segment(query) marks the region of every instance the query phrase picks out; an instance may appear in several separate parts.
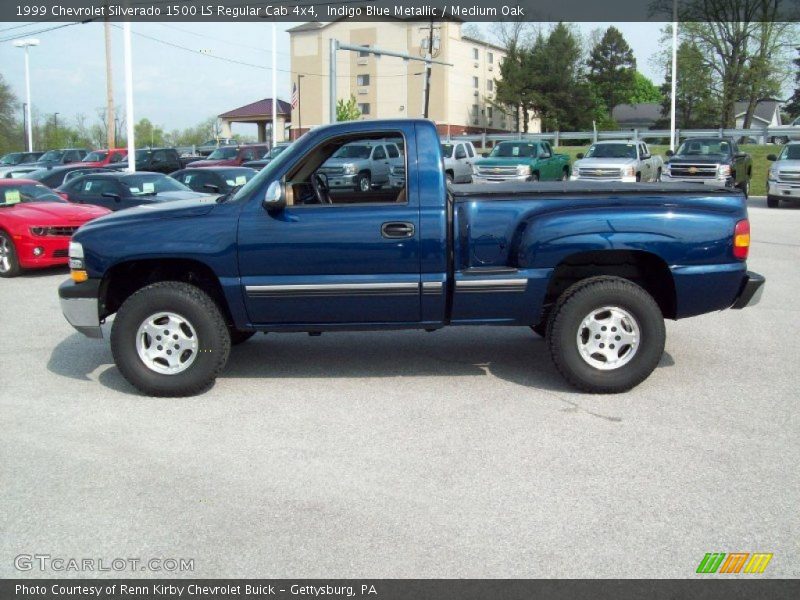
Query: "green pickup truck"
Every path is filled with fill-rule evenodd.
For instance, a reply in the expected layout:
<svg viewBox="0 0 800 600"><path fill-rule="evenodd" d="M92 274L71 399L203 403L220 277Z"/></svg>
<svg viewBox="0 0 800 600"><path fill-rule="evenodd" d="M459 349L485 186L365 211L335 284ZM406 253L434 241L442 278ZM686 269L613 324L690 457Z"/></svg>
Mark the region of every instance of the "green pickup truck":
<svg viewBox="0 0 800 600"><path fill-rule="evenodd" d="M570 161L568 155L554 153L548 141L521 141L505 141L498 143L487 157L477 160L474 165L473 183L483 183L517 181L547 181L568 180L571 172Z"/></svg>

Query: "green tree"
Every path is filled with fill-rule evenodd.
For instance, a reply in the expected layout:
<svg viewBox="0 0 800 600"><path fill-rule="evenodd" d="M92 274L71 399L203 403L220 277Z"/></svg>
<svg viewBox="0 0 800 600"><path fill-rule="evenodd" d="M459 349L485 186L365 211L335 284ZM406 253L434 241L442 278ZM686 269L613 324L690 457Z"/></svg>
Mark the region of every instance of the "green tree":
<svg viewBox="0 0 800 600"><path fill-rule="evenodd" d="M2 75L0 75L0 154L4 154L9 151L21 148L22 138L18 136L21 130L17 121L16 114L19 104L16 97L10 87L5 81Z"/></svg>
<svg viewBox="0 0 800 600"><path fill-rule="evenodd" d="M795 90L785 107L786 111L791 117L800 116L800 47L797 48L798 53L798 57L793 60L793 64L795 65Z"/></svg>
<svg viewBox="0 0 800 600"><path fill-rule="evenodd" d="M495 80L495 96L492 104L505 113L513 116L515 123L515 130L527 132L529 126L527 110L529 103L529 91L531 87L532 73L528 68L530 64L530 50L523 48L513 40L507 48L507 55L500 65L500 79ZM525 105L526 111L522 110Z"/></svg>
<svg viewBox="0 0 800 600"><path fill-rule="evenodd" d="M696 44L685 41L678 46L677 55L678 71L676 97L676 116L677 126L681 128L704 128L718 126L720 109L719 102L713 91L712 73L705 67L705 58ZM668 125L671 108L671 58L667 64L665 81L661 88L662 96L662 114L664 118L657 126Z"/></svg>
<svg viewBox="0 0 800 600"><path fill-rule="evenodd" d="M603 101L609 112L619 104L630 102L636 90L636 61L630 47L619 30L611 25L606 31L600 40L591 51L587 64L589 69L588 80L596 90L597 94Z"/></svg>
<svg viewBox="0 0 800 600"><path fill-rule="evenodd" d="M661 103L663 99L663 95L661 89L652 82L649 78L637 71L635 74L634 85L632 96L627 101L632 104L639 103Z"/></svg>
<svg viewBox="0 0 800 600"><path fill-rule="evenodd" d="M134 125L134 138L137 146L160 146L164 144L164 131L160 127L156 126L146 118L142 118L139 122Z"/></svg>
<svg viewBox="0 0 800 600"><path fill-rule="evenodd" d="M347 102L342 99L338 100L336 108L336 121L351 121L356 120L362 115L358 107L355 96L352 94Z"/></svg>

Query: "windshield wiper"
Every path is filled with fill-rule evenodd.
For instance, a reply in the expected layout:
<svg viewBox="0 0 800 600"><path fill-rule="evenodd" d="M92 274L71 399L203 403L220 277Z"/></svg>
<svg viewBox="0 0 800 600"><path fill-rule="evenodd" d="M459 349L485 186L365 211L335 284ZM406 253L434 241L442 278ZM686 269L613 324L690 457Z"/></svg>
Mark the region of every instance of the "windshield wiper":
<svg viewBox="0 0 800 600"><path fill-rule="evenodd" d="M226 193L220 196L216 199L216 203L223 203L227 201L231 197L243 186L239 185L233 187Z"/></svg>

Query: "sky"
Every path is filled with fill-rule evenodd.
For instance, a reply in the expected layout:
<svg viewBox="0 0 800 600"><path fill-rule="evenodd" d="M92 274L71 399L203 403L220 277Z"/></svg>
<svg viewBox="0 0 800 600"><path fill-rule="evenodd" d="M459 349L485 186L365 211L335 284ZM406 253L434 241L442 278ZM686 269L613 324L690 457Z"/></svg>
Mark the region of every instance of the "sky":
<svg viewBox="0 0 800 600"><path fill-rule="evenodd" d="M132 23L135 121L145 117L168 131L194 126L209 117L271 95L271 24L243 22L205 23ZM89 124L98 119L98 110L105 106L105 65L103 24L89 22L38 34L40 45L30 49L31 94L34 111L49 116L57 112L59 121L68 122L81 113ZM663 23L614 23L621 31L634 51L639 70L659 85L664 73L654 67L652 57L657 51ZM0 43L0 72L22 103L25 97L23 51L6 40ZM289 100L291 88L288 28L298 23L277 23L278 98ZM112 43L115 97L119 113L124 107L123 41L121 26L112 29ZM0 39L42 28L39 24L2 33L19 23L0 23ZM593 29L608 27L612 23L580 23L575 26L587 36ZM234 133L256 136L255 125L234 125ZM237 64L215 59L211 54L248 64Z"/></svg>

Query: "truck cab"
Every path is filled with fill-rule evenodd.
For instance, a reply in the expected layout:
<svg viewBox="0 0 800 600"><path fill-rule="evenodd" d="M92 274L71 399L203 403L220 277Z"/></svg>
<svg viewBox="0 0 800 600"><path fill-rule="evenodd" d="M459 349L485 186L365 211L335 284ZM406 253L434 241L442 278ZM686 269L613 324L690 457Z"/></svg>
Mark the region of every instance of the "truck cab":
<svg viewBox="0 0 800 600"><path fill-rule="evenodd" d="M548 141L500 141L485 158L477 159L474 165L473 178L474 183L493 183L515 181L553 181L569 179L571 170L569 156L555 153Z"/></svg>

